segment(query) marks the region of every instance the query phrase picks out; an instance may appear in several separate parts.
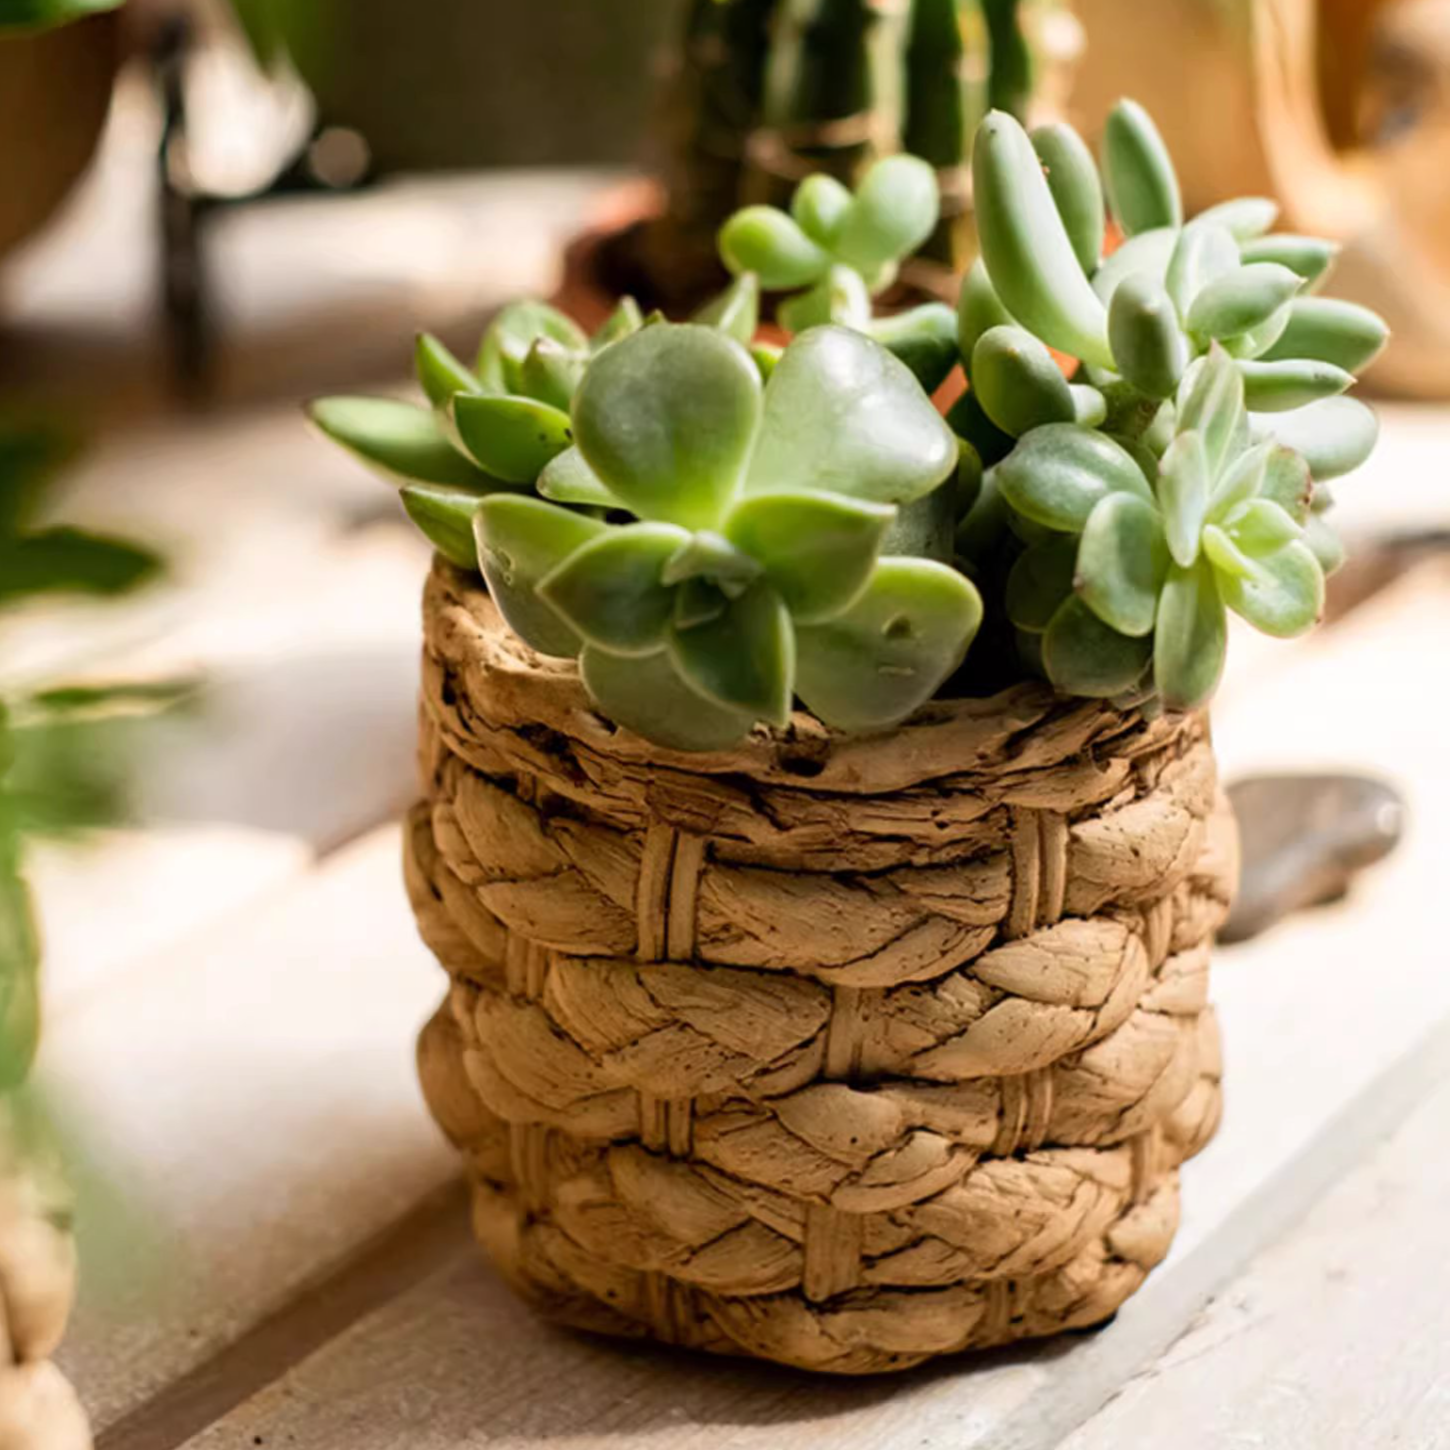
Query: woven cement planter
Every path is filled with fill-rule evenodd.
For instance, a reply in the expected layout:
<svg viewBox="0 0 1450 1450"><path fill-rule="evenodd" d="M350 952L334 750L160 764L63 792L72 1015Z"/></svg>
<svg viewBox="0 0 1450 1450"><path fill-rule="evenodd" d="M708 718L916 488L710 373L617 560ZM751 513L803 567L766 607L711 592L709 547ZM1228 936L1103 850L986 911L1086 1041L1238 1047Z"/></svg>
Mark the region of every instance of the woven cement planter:
<svg viewBox="0 0 1450 1450"><path fill-rule="evenodd" d="M422 933L452 977L447 1000L420 1040L421 1071L431 1110L466 1158L479 1236L500 1270L550 1314L574 1325L849 1374L903 1368L931 1356L1092 1325L1110 1316L1166 1253L1178 1219L1178 1166L1212 1136L1219 1109L1217 1036L1206 993L1210 937L1227 910L1237 851L1202 717L1144 720L1025 686L988 701L938 702L886 737L842 739L801 715L790 733L714 757L671 754L615 728L592 712L570 664L539 659L510 634L477 584L440 563L428 587L420 754L425 797L411 820L407 875Z"/></svg>

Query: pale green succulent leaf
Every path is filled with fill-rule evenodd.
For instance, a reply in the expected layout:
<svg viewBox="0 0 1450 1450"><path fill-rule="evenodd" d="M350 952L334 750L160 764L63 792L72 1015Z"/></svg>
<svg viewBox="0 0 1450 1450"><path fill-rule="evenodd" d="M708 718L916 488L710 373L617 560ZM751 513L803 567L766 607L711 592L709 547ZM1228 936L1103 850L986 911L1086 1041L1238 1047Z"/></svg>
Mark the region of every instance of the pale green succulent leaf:
<svg viewBox="0 0 1450 1450"><path fill-rule="evenodd" d="M704 305L695 315L693 320L699 324L715 328L749 348L759 324L760 298L760 282L756 273L746 272L736 277L721 294Z"/></svg>
<svg viewBox="0 0 1450 1450"><path fill-rule="evenodd" d="M981 336L994 327L1013 324L1014 320L997 294L987 273L985 264L979 256L972 264L962 284L957 307L958 348L969 377L971 359L976 343Z"/></svg>
<svg viewBox="0 0 1450 1450"><path fill-rule="evenodd" d="M589 354L567 348L548 337L536 340L526 357L520 371L521 389L523 395L548 405L567 414L589 358Z"/></svg>
<svg viewBox="0 0 1450 1450"><path fill-rule="evenodd" d="M1028 433L994 470L998 487L1012 508L1032 522L1060 532L1080 533L1099 501L1113 491L1133 494L1151 503L1153 494L1137 461L1122 446L1101 433L1072 424L1050 424Z"/></svg>
<svg viewBox="0 0 1450 1450"><path fill-rule="evenodd" d="M1270 262L1289 268L1303 279L1310 288L1324 278L1340 252L1339 245L1326 239L1290 234L1274 234L1246 241L1241 252L1243 263Z"/></svg>
<svg viewBox="0 0 1450 1450"><path fill-rule="evenodd" d="M594 353L640 330L644 323L644 318L638 303L632 296L626 296L619 301L614 310L589 341L590 350Z"/></svg>
<svg viewBox="0 0 1450 1450"><path fill-rule="evenodd" d="M1181 233L1175 228L1163 227L1131 237L1107 257L1092 278L1092 288L1105 307L1109 305L1118 286L1129 276L1141 276L1166 286L1168 270ZM1113 366L1110 358L1105 365Z"/></svg>
<svg viewBox="0 0 1450 1450"><path fill-rule="evenodd" d="M680 585L695 579L705 579L727 599L738 597L765 573L762 563L737 547L724 535L712 530L703 530L690 534L665 564L662 579L666 585Z"/></svg>
<svg viewBox="0 0 1450 1450"><path fill-rule="evenodd" d="M587 645L596 645L616 655L641 656L664 647L666 629L674 614L673 590L662 581L667 563L691 537L685 530L663 523L642 523L612 528L575 549L538 583L537 593Z"/></svg>
<svg viewBox="0 0 1450 1450"><path fill-rule="evenodd" d="M915 155L899 154L878 161L868 169L858 185L852 204L838 227L831 250L844 262L868 275L885 264L893 263L912 254L931 236L940 215L939 189L935 169Z"/></svg>
<svg viewBox="0 0 1450 1450"><path fill-rule="evenodd" d="M1378 420L1373 411L1355 398L1339 397L1324 400L1288 413L1250 416L1250 424L1256 436L1272 438L1301 455L1316 483L1325 482L1352 472L1368 458L1378 438Z"/></svg>
<svg viewBox="0 0 1450 1450"><path fill-rule="evenodd" d="M1059 606L1042 637L1041 656L1043 670L1056 689L1065 694L1088 698L1112 698L1134 688L1142 680L1151 657L1152 645L1150 637L1134 638L1121 634L1099 619L1080 598L1073 596Z"/></svg>
<svg viewBox="0 0 1450 1450"><path fill-rule="evenodd" d="M716 527L736 495L753 446L761 414L761 383L754 361L739 344L718 331L696 325L657 324L646 328L602 352L590 367L575 399L574 427L580 451L593 472L624 505L640 517L675 523L689 529Z"/></svg>
<svg viewBox="0 0 1450 1450"><path fill-rule="evenodd" d="M1165 143L1146 111L1133 100L1121 100L1110 113L1105 126L1103 142L1103 173L1109 207L1126 235L1132 236L1159 228L1180 226L1184 217L1178 179Z"/></svg>
<svg viewBox="0 0 1450 1450"><path fill-rule="evenodd" d="M1218 582L1225 604L1264 634L1284 638L1300 635L1311 629L1323 613L1325 593L1324 573L1312 550L1303 542L1295 539L1272 553L1254 558L1252 572L1220 574Z"/></svg>
<svg viewBox="0 0 1450 1450"><path fill-rule="evenodd" d="M429 333L419 333L415 346L415 369L420 384L431 405L439 409L445 408L456 393L481 393L485 389L476 374L457 359L443 343Z"/></svg>
<svg viewBox="0 0 1450 1450"><path fill-rule="evenodd" d="M852 205L852 194L844 184L826 173L816 173L806 178L797 188L791 201L791 215L809 238L827 250L834 250L835 244Z"/></svg>
<svg viewBox="0 0 1450 1450"><path fill-rule="evenodd" d="M1229 513L1262 493L1273 452L1273 444L1259 444L1242 451L1229 463L1211 490L1206 517L1209 522L1221 523Z"/></svg>
<svg viewBox="0 0 1450 1450"><path fill-rule="evenodd" d="M453 447L435 415L427 408L388 399L340 396L316 400L309 408L310 419L324 433L374 471L394 483L412 482L468 487L481 494L506 487L506 483L483 470Z"/></svg>
<svg viewBox="0 0 1450 1450"><path fill-rule="evenodd" d="M813 327L836 323L864 331L871 321L871 299L866 283L859 273L849 266L834 264L825 278L807 291L786 299L777 307L777 320L788 332L799 333Z"/></svg>
<svg viewBox="0 0 1450 1450"><path fill-rule="evenodd" d="M849 609L826 624L801 626L797 632L796 690L803 702L828 725L848 732L883 729L899 722L929 700L960 665L982 621L982 601L974 586L951 566L923 559L885 558L878 561L864 592Z"/></svg>
<svg viewBox="0 0 1450 1450"><path fill-rule="evenodd" d="M1016 628L1028 633L1039 634L1045 631L1059 608L1074 593L1079 540L1071 535L1054 534L1024 550L1014 564L1007 578L1003 601L1007 617Z"/></svg>
<svg viewBox="0 0 1450 1450"><path fill-rule="evenodd" d="M1247 434L1247 413L1245 408L1243 379L1233 359L1221 348L1215 346L1186 373L1178 395L1176 426L1179 432L1196 431L1202 435L1210 478L1215 480L1230 461L1243 448Z"/></svg>
<svg viewBox="0 0 1450 1450"><path fill-rule="evenodd" d="M591 470L577 447L570 447L552 459L539 476L536 487L540 497L556 503L607 509L619 509L620 502Z"/></svg>
<svg viewBox="0 0 1450 1450"><path fill-rule="evenodd" d="M786 349L765 390L764 420L746 484L747 494L811 489L881 503L907 503L930 492L952 472L959 460L957 440L907 367L879 344L851 329L824 326L801 335Z"/></svg>
<svg viewBox="0 0 1450 1450"><path fill-rule="evenodd" d="M485 389L497 393L517 393L522 391L522 365L536 340L546 337L574 351L584 351L589 345L587 337L574 321L549 304L533 300L524 300L507 305L485 331L476 364L476 372Z"/></svg>
<svg viewBox="0 0 1450 1450"><path fill-rule="evenodd" d="M753 725L749 716L708 701L683 681L666 651L643 658L616 656L592 646L584 649L580 659L580 678L599 712L609 721L665 748L689 752L723 751L747 738Z"/></svg>
<svg viewBox="0 0 1450 1450"><path fill-rule="evenodd" d="M992 328L978 340L971 361L972 388L991 422L1013 437L1019 437L1044 424L1075 422L1076 408L1070 387L1050 350L1027 330L1014 325Z"/></svg>
<svg viewBox="0 0 1450 1450"><path fill-rule="evenodd" d="M1236 271L1209 282L1194 298L1185 321L1190 331L1205 338L1225 339L1248 333L1267 322L1280 308L1293 299L1303 285L1302 279L1288 268L1272 263L1255 263L1239 267Z"/></svg>
<svg viewBox="0 0 1450 1450"><path fill-rule="evenodd" d="M1300 408L1318 400L1339 395L1352 386L1355 380L1350 373L1332 363L1310 360L1294 359L1278 361L1242 361L1237 364L1244 380L1246 405L1253 412L1282 412Z"/></svg>
<svg viewBox="0 0 1450 1450"><path fill-rule="evenodd" d="M1085 274L1091 276L1100 265L1105 231L1105 202L1097 168L1087 144L1073 127L1062 121L1035 128L1029 135L1041 163L1051 193L1076 256Z"/></svg>
<svg viewBox="0 0 1450 1450"><path fill-rule="evenodd" d="M1346 551L1340 536L1322 513L1314 512L1307 521L1304 530L1304 541L1318 562L1326 579L1338 571L1346 561Z"/></svg>
<svg viewBox="0 0 1450 1450"><path fill-rule="evenodd" d="M797 623L813 623L832 618L848 607L864 590L897 510L890 506L839 496L810 492L768 494L746 499L736 506L726 523L725 534L742 553L758 562Z"/></svg>
<svg viewBox="0 0 1450 1450"><path fill-rule="evenodd" d="M1162 401L1174 393L1191 359L1190 345L1180 326L1175 306L1167 290L1150 277L1136 276L1126 278L1114 291L1109 310L1109 336L1119 374L1143 396Z"/></svg>
<svg viewBox="0 0 1450 1450"><path fill-rule="evenodd" d="M1136 638L1152 633L1158 598L1170 561L1162 523L1156 508L1134 495L1117 493L1104 498L1094 509L1083 532L1076 563L1076 589L1082 600L1097 617L1120 634Z"/></svg>
<svg viewBox="0 0 1450 1450"><path fill-rule="evenodd" d="M1180 317L1186 319L1196 298L1208 284L1237 271L1241 264L1240 249L1232 234L1225 227L1199 217L1180 231L1168 265L1165 284Z"/></svg>
<svg viewBox="0 0 1450 1450"><path fill-rule="evenodd" d="M766 290L791 290L812 286L826 275L832 263L832 255L810 238L793 218L771 206L754 205L737 212L724 224L719 237L720 256L732 275L755 273Z"/></svg>
<svg viewBox="0 0 1450 1450"><path fill-rule="evenodd" d="M1269 231L1277 219L1280 211L1278 203L1266 197L1246 197L1232 199L1215 205L1198 214L1193 222L1221 226L1238 242L1247 243Z"/></svg>
<svg viewBox="0 0 1450 1450"><path fill-rule="evenodd" d="M453 422L463 446L482 469L511 484L532 484L552 459L570 447L573 437L569 415L561 409L525 396L457 394L451 405Z"/></svg>
<svg viewBox="0 0 1450 1450"><path fill-rule="evenodd" d="M1314 484L1307 465L1301 456L1290 449L1270 442L1258 494L1281 507L1294 522L1302 526L1306 523L1315 494Z"/></svg>
<svg viewBox="0 0 1450 1450"><path fill-rule="evenodd" d="M915 376L925 392L932 393L943 383L956 364L958 355L958 322L956 313L942 302L924 304L883 318L870 320L867 326L868 334L900 360Z"/></svg>
<svg viewBox="0 0 1450 1450"><path fill-rule="evenodd" d="M1227 618L1213 568L1207 559L1201 558L1190 569L1172 565L1161 593L1153 644L1154 683L1166 709L1192 709L1204 704L1215 690L1222 675L1227 645Z"/></svg>
<svg viewBox="0 0 1450 1450"><path fill-rule="evenodd" d="M1274 553L1302 535L1301 528L1284 509L1270 500L1261 497L1247 500L1233 509L1223 520L1222 528L1243 552L1253 558Z"/></svg>
<svg viewBox="0 0 1450 1450"><path fill-rule="evenodd" d="M601 521L537 499L517 495L496 495L483 501L473 519L478 562L495 604L511 628L526 644L543 654L567 658L578 654L580 639L537 593L538 584L576 550L606 531Z"/></svg>
<svg viewBox="0 0 1450 1450"><path fill-rule="evenodd" d="M1228 577L1250 578L1255 572L1254 562L1218 524L1205 525L1202 538L1203 553L1221 580Z"/></svg>
<svg viewBox="0 0 1450 1450"><path fill-rule="evenodd" d="M998 296L1013 317L1048 345L1093 364L1111 368L1113 361L1107 338L1107 320L1104 306L1084 275L1033 146L1020 124L1004 112L992 111L979 125L973 151L973 177L976 217L983 258Z"/></svg>
<svg viewBox="0 0 1450 1450"><path fill-rule="evenodd" d="M679 675L694 691L719 706L781 728L788 723L796 669L796 638L790 616L780 595L763 579L727 604L721 615L688 628L672 628L667 638L668 653Z"/></svg>
<svg viewBox="0 0 1450 1450"><path fill-rule="evenodd" d="M408 516L442 556L457 567L475 573L478 569L477 547L474 534L474 518L483 500L474 491L437 485L407 484L399 492Z"/></svg>
<svg viewBox="0 0 1450 1450"><path fill-rule="evenodd" d="M1334 365L1355 374L1370 365L1383 349L1389 339L1389 330L1383 319L1369 309L1357 304L1336 299L1301 297L1292 302L1285 329L1278 338L1261 356L1267 361L1307 359Z"/></svg>
<svg viewBox="0 0 1450 1450"><path fill-rule="evenodd" d="M1082 384L1071 384L1070 388L1074 412L1073 421L1082 426L1090 428L1100 427L1107 419L1107 402L1103 394L1095 388Z"/></svg>

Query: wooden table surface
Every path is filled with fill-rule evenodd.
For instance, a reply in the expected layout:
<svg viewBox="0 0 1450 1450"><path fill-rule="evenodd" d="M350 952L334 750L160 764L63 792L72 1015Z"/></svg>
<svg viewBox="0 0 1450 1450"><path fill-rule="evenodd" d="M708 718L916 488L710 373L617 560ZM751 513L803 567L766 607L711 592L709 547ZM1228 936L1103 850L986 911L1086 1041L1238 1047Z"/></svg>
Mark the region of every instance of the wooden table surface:
<svg viewBox="0 0 1450 1450"><path fill-rule="evenodd" d="M81 1304L62 1355L107 1450L189 1447L483 1447L942 1450L1450 1447L1450 957L1439 921L1450 855L1450 776L1445 741L1450 564L1431 558L1315 637L1288 645L1243 638L1214 722L1225 774L1327 765L1379 771L1410 796L1412 821L1402 849L1343 901L1217 956L1214 981L1227 1045L1227 1113L1219 1138L1184 1174L1185 1220L1174 1254L1111 1326L1097 1333L858 1384L597 1341L548 1328L517 1303L473 1251L451 1155L425 1115L413 1075L412 1040L446 981L416 937L400 881L398 813L410 796L419 592L427 555L376 484L305 431L290 400L186 422L159 413L94 450L76 478L70 513L163 537L177 558L173 580L150 596L101 615L81 608L20 619L7 637L7 673L206 671L208 708L159 751L146 788L155 823L37 854L34 873L49 946L43 1073L86 1145L81 1224L90 1244ZM1338 491L1355 531L1450 523L1444 464L1450 412L1389 407L1381 457ZM469 193L477 215L505 218L509 285L546 287L561 228L588 189L530 181L524 192Z"/></svg>

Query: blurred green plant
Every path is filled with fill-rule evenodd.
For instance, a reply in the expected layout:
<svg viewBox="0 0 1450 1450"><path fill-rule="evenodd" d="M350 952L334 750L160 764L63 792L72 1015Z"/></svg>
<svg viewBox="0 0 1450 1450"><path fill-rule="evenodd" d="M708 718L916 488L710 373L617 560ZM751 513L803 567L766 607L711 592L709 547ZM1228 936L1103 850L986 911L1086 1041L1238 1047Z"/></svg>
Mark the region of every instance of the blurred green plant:
<svg viewBox="0 0 1450 1450"><path fill-rule="evenodd" d="M0 32L19 31L38 31L74 22L95 14L120 8L126 0L0 0Z"/></svg>

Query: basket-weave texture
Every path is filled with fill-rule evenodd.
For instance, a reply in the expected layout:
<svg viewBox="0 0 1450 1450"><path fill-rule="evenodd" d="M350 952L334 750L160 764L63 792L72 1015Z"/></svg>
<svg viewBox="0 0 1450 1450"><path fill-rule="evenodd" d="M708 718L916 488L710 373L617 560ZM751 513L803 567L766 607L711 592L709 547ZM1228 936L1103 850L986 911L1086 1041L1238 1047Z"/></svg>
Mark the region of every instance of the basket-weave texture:
<svg viewBox="0 0 1450 1450"><path fill-rule="evenodd" d="M1165 1254L1177 1223L1179 1164L1205 1144L1218 1122L1220 1058L1206 991L1210 937L1228 909L1237 848L1202 716L1152 721L1024 686L987 701L938 702L886 737L841 738L801 715L789 731L713 756L684 755L656 748L594 714L570 664L538 658L511 635L478 585L440 562L426 589L420 761L425 797L409 822L406 876L421 932L452 978L446 1001L419 1040L420 1071L432 1113L466 1157L478 1234L502 1272L554 1316L576 1325L851 1374L902 1368L934 1355L1091 1325L1110 1316Z"/></svg>

